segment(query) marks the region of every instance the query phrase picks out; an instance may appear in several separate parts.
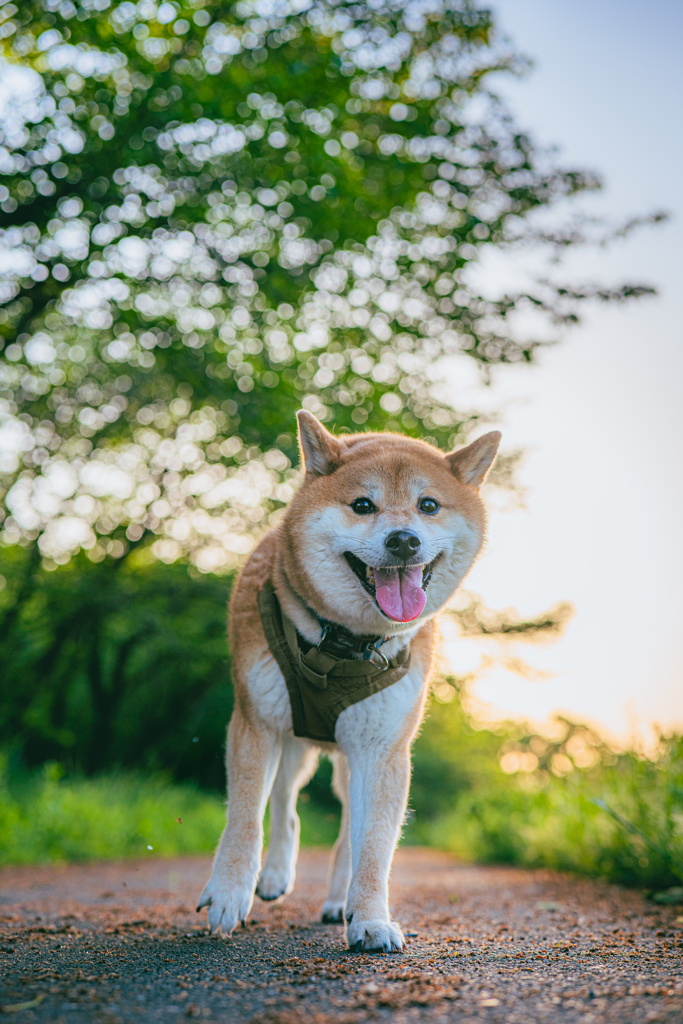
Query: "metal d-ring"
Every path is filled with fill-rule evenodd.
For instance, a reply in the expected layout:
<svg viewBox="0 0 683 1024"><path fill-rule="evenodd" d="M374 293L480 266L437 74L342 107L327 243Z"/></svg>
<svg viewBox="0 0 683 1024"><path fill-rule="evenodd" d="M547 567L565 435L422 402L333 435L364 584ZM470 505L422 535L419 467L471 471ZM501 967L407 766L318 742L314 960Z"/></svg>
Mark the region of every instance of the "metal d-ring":
<svg viewBox="0 0 683 1024"><path fill-rule="evenodd" d="M366 651L376 654L381 658L383 664L377 665L371 657L367 658L377 667L384 671L390 667L390 663L381 650L372 644L368 644Z"/></svg>
<svg viewBox="0 0 683 1024"><path fill-rule="evenodd" d="M322 628L321 638L316 648L316 653L321 653L321 649L325 641L332 631L332 626L330 623L326 623Z"/></svg>

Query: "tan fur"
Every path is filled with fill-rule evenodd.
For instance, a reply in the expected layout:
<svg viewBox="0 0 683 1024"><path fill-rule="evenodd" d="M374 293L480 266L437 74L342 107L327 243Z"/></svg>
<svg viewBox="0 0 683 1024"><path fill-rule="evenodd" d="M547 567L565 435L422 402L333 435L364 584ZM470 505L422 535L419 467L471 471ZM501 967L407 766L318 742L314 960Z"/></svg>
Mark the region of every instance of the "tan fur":
<svg viewBox="0 0 683 1024"><path fill-rule="evenodd" d="M292 888L298 839L296 794L314 770L318 747L326 750L335 759L335 790L343 801L342 829L335 849L330 894L324 909L325 919L347 918L347 938L352 949L401 949L404 937L388 912L388 874L406 807L410 773L410 746L421 721L435 647L434 617L459 584L481 549L485 530L485 511L478 490L495 455L500 435L494 432L447 456L424 442L392 434L360 434L333 438L311 414L299 413L304 480L285 513L281 526L267 534L247 562L235 586L230 607L229 637L234 669L235 708L229 731L226 757L230 814L200 906L208 905L210 926L228 933L249 913L255 891L265 899L279 898ZM268 649L257 606L258 591L270 579L283 609L310 643L318 643L321 631L317 615L361 634L380 634L390 638L382 649L389 658L410 642L412 667L404 679L343 711L337 722L336 744L317 744L293 737L286 686ZM368 565L382 565L383 542L392 530L412 529L421 539L425 565L438 555L423 612L412 623L390 620L361 585L342 556L344 546ZM272 807L271 843L267 861L259 879L263 814L269 793ZM371 497L378 509L372 516L359 516L350 506L359 497ZM416 504L423 496L438 500L440 508L434 516L423 515Z"/></svg>

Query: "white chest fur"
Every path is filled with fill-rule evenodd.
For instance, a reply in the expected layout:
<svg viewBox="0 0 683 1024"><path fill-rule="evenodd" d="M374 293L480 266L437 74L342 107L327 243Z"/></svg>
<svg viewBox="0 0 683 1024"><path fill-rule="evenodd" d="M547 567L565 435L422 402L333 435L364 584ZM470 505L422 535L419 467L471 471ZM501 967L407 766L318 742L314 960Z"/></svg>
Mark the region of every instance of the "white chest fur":
<svg viewBox="0 0 683 1024"><path fill-rule="evenodd" d="M412 668L402 679L381 691L349 707L339 715L336 733L339 747L343 750L368 744L391 743L402 731L406 720L419 702L424 684L424 672ZM289 696L283 674L269 651L256 660L247 673L247 682L252 705L257 715L266 726L281 734L292 731L292 717Z"/></svg>
<svg viewBox="0 0 683 1024"><path fill-rule="evenodd" d="M247 683L250 699L256 715L265 725L281 734L292 730L292 718L290 701L285 681L281 671L274 658L269 651L254 662L247 673Z"/></svg>

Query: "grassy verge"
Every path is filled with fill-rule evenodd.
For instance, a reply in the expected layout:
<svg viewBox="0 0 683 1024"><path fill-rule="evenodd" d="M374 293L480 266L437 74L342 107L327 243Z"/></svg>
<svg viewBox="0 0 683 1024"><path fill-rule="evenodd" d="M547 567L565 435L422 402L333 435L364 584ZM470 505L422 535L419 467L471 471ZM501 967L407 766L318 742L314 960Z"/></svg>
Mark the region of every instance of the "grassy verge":
<svg viewBox="0 0 683 1024"><path fill-rule="evenodd" d="M465 859L554 869L601 877L620 884L658 891L683 884L683 736L661 736L657 753L650 758L633 751L615 752L591 728L562 719L556 720L552 736L542 736L521 725L507 725L496 730L476 728L462 706L456 683L450 680L451 693L444 684L436 689L448 699L444 705L435 700L414 752L415 768L411 800L415 811L405 838L449 850Z"/></svg>
<svg viewBox="0 0 683 1024"><path fill-rule="evenodd" d="M446 680L439 684L423 729L415 745L411 811L403 842L429 844L470 860L550 868L606 878L617 883L660 891L683 883L683 736L663 736L656 756L648 758L633 751L615 752L588 727L559 719L551 736L543 736L514 723L496 729L478 728L464 708L456 681ZM49 765L30 778L5 776L0 783L0 864L212 852L224 824L224 804L219 796L157 777L111 774L90 779L62 777L59 766ZM330 845L336 837L339 810L329 791L330 763L325 761L299 800L303 845Z"/></svg>
<svg viewBox="0 0 683 1024"><path fill-rule="evenodd" d="M221 798L187 785L175 785L162 778L115 774L88 779L64 778L58 765L49 765L31 778L7 779L0 785L0 864L18 864L95 859L114 859L150 855L169 856L213 852L225 822L225 807ZM335 839L336 817L331 811L318 812L307 803L301 805L302 841L308 845L328 845Z"/></svg>

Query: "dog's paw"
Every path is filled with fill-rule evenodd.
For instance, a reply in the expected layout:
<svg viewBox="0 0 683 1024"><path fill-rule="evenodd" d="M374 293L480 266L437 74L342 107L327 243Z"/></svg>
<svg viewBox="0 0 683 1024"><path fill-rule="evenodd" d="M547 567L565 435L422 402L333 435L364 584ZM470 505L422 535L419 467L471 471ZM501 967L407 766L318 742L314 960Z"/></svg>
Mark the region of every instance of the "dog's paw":
<svg viewBox="0 0 683 1024"><path fill-rule="evenodd" d="M204 888L197 907L198 912L204 907L208 907L208 920L210 931L214 933L218 932L228 937L240 923L244 924L253 902L253 888L245 884L231 884L226 880L219 880L212 877Z"/></svg>
<svg viewBox="0 0 683 1024"><path fill-rule="evenodd" d="M400 927L394 922L356 919L352 917L347 926L347 939L348 947L351 952L374 951L389 953L402 951L405 947L405 940Z"/></svg>
<svg viewBox="0 0 683 1024"><path fill-rule="evenodd" d="M263 901L274 901L290 893L294 883L293 873L288 869L266 863L260 875L256 889L256 893Z"/></svg>
<svg viewBox="0 0 683 1024"><path fill-rule="evenodd" d="M344 924L344 918L345 904L329 900L323 906L321 919L322 923L331 924Z"/></svg>

